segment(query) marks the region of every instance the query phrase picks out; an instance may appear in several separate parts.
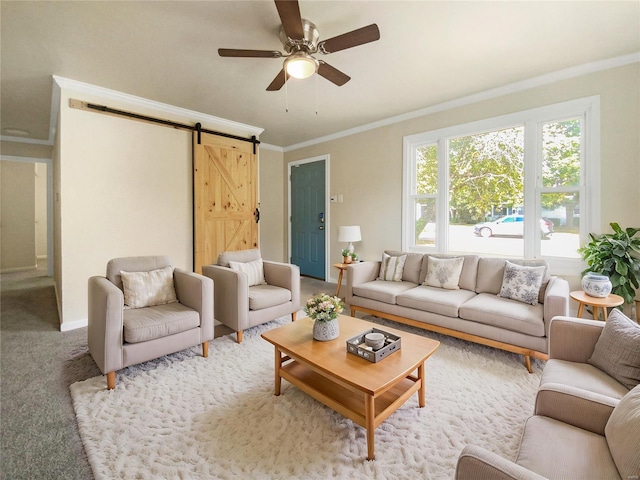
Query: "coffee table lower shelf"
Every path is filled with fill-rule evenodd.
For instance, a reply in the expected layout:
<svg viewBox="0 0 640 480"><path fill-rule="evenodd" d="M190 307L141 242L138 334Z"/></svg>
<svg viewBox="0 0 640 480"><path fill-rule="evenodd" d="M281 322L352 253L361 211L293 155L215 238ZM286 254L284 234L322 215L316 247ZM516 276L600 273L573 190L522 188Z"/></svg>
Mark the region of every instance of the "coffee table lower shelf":
<svg viewBox="0 0 640 480"><path fill-rule="evenodd" d="M320 402L366 429L367 436L368 460L374 460L374 430L379 425L402 405L415 393L423 387L424 365L418 367L419 376L409 375L375 395L363 391L338 380L320 374L304 364L288 357L282 357L282 363L276 373L276 396L280 393L280 378L284 379ZM424 388L419 397L420 406L424 407Z"/></svg>

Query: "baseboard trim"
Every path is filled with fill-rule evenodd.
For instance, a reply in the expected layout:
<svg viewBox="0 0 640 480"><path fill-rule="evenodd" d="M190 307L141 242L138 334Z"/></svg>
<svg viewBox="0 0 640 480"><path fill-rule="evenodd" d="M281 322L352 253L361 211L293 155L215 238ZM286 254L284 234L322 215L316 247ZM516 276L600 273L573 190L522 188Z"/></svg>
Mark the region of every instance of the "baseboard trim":
<svg viewBox="0 0 640 480"><path fill-rule="evenodd" d="M2 269L0 270L0 274L10 273L17 272L32 270L33 270L37 269L37 265L33 265L35 266L18 267Z"/></svg>
<svg viewBox="0 0 640 480"><path fill-rule="evenodd" d="M89 326L88 325L88 319L82 319L77 321L69 322L65 322L60 324L60 331L63 332L77 329L85 327Z"/></svg>

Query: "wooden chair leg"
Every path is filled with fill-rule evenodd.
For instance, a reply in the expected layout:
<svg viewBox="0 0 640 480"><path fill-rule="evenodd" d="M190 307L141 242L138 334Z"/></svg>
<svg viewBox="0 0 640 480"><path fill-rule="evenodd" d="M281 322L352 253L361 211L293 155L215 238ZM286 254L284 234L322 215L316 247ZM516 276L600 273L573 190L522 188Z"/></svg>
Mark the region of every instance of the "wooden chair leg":
<svg viewBox="0 0 640 480"><path fill-rule="evenodd" d="M292 322L295 322L297 317L297 312L294 312L291 314Z"/></svg>
<svg viewBox="0 0 640 480"><path fill-rule="evenodd" d="M524 356L525 360L525 365L529 373L533 373L532 367L531 364L531 357L527 355Z"/></svg>
<svg viewBox="0 0 640 480"><path fill-rule="evenodd" d="M115 371L113 371L107 373L107 387L110 391L111 390L115 388Z"/></svg>
<svg viewBox="0 0 640 480"><path fill-rule="evenodd" d="M203 357L206 358L208 357L208 342L203 342L202 345L202 349Z"/></svg>
<svg viewBox="0 0 640 480"><path fill-rule="evenodd" d="M237 342L239 345L242 341L243 335L243 331L237 331Z"/></svg>

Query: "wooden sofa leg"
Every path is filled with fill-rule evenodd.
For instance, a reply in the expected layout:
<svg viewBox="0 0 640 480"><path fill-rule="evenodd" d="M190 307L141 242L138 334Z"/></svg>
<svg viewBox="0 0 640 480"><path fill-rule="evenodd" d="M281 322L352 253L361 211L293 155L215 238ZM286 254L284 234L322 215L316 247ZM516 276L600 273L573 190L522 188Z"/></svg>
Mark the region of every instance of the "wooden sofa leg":
<svg viewBox="0 0 640 480"><path fill-rule="evenodd" d="M242 341L243 335L243 331L237 331L237 342L239 345Z"/></svg>
<svg viewBox="0 0 640 480"><path fill-rule="evenodd" d="M524 356L525 361L525 365L529 373L533 373L532 367L531 364L531 357L527 355Z"/></svg>
<svg viewBox="0 0 640 480"><path fill-rule="evenodd" d="M292 322L295 322L297 317L297 312L294 312L291 314Z"/></svg>
<svg viewBox="0 0 640 480"><path fill-rule="evenodd" d="M115 388L115 371L113 371L107 373L107 387L110 391L111 390Z"/></svg>
<svg viewBox="0 0 640 480"><path fill-rule="evenodd" d="M202 353L204 358L207 358L208 356L208 342L203 342L202 345Z"/></svg>

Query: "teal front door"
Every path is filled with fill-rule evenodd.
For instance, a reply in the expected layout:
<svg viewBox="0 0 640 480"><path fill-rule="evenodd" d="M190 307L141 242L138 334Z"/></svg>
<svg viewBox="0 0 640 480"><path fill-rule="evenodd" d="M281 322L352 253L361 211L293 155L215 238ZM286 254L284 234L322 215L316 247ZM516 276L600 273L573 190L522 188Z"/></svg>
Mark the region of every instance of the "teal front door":
<svg viewBox="0 0 640 480"><path fill-rule="evenodd" d="M307 276L325 280L325 241L326 233L325 190L325 160L294 165L291 170L291 263L299 266L301 274Z"/></svg>

